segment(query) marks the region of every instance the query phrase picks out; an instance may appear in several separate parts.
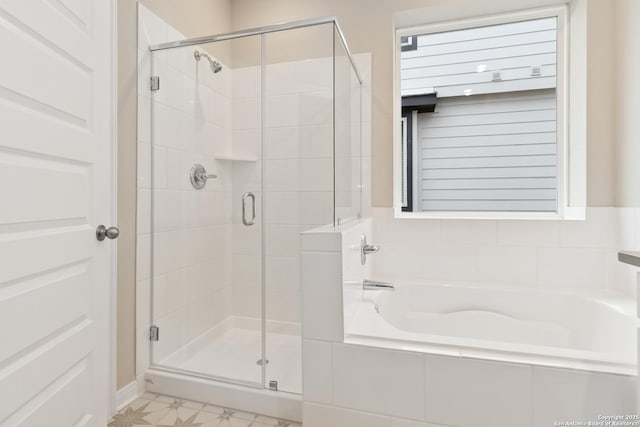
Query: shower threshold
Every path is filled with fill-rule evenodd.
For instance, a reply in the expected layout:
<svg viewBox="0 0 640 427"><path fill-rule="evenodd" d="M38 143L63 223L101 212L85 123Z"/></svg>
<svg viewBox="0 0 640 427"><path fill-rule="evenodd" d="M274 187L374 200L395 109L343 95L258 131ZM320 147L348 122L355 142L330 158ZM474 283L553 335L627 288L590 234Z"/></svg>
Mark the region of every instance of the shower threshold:
<svg viewBox="0 0 640 427"><path fill-rule="evenodd" d="M302 398L299 394L276 392L268 390L232 384L181 373L170 372L159 367L149 369L145 374L146 390L152 392L210 404L245 412L256 413L272 417L294 421L302 423Z"/></svg>

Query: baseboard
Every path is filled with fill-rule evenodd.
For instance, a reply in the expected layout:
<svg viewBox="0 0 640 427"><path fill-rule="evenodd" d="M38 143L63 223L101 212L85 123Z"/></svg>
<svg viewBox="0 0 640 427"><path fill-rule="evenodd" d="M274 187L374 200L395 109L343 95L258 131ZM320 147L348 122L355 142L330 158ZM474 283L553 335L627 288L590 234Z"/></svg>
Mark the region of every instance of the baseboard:
<svg viewBox="0 0 640 427"><path fill-rule="evenodd" d="M116 410L119 411L137 398L137 382L134 380L116 392Z"/></svg>

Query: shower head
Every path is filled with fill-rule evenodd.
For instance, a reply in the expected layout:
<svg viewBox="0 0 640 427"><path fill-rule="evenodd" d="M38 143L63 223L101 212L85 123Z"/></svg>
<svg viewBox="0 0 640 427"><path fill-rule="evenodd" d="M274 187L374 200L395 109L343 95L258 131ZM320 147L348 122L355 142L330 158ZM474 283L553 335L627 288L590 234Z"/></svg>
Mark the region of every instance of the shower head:
<svg viewBox="0 0 640 427"><path fill-rule="evenodd" d="M196 61L200 61L201 57L205 57L209 62L210 67L213 73L217 73L222 70L222 65L217 61L213 59L207 54L203 52L200 52L196 50L194 53L194 57Z"/></svg>
<svg viewBox="0 0 640 427"><path fill-rule="evenodd" d="M222 69L222 65L217 61L213 60L209 57L207 57L210 63L210 67L213 72L213 73L217 73L221 71Z"/></svg>

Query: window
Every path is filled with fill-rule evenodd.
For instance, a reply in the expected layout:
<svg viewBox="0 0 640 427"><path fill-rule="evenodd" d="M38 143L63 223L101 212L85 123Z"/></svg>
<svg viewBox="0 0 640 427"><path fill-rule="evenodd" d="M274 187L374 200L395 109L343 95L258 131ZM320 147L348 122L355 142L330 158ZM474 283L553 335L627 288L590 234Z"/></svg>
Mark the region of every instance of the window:
<svg viewBox="0 0 640 427"><path fill-rule="evenodd" d="M556 218L563 213L566 201L567 148L565 110L565 7L557 8L408 28L397 30L398 44L397 61L401 112L397 117L400 138L396 142L399 195L396 199L396 213L431 216Z"/></svg>

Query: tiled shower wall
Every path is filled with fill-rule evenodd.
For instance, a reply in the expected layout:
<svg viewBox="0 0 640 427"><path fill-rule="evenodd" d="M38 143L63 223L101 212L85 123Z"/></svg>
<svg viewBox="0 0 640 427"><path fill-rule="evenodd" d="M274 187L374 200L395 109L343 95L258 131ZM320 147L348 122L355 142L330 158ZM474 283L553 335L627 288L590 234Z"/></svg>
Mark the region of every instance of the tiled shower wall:
<svg viewBox="0 0 640 427"><path fill-rule="evenodd" d="M140 301L150 301L150 278L153 273L153 323L161 328L162 338L154 347L154 360L159 361L229 315L231 310L231 166L215 159L214 154L227 151L231 141L231 71L226 67L216 75L212 74L206 61L196 62L191 48L160 52L154 56L153 74L161 76L160 90L151 95L148 78L151 74L151 53L147 50L149 44L184 38L181 34L140 5L139 45L138 154L138 233L137 294ZM144 354L148 348L148 332L151 318L148 305L143 303L138 310L138 350ZM203 190L195 190L190 184L189 171L196 162L204 165L209 173L216 173L219 178L210 180ZM151 257L151 220L152 214L154 238ZM153 150L150 143L152 129L154 136ZM153 108L153 130L151 126L151 108ZM138 360L149 360L144 355Z"/></svg>
<svg viewBox="0 0 640 427"><path fill-rule="evenodd" d="M617 251L640 249L640 210L631 208L587 208L585 221L443 220L394 219L392 209L375 208L373 212L375 242L382 247L374 262L374 274L378 277L472 282L498 285L580 289L588 291L609 290L635 295L636 269L617 261Z"/></svg>
<svg viewBox="0 0 640 427"><path fill-rule="evenodd" d="M331 177L332 166L331 85L331 62L327 60L311 60L304 71L313 72L309 80L317 84L304 88L302 64L297 62L267 65L265 82L266 97L264 161L241 166L244 170L236 175L236 186L245 176L259 178L264 166L265 278L268 319L295 322L300 322L300 292L298 246L298 234L301 230L332 222ZM260 296L261 270L259 224L248 229L239 223L234 226L234 237L244 242L233 247L233 314L258 319L261 314ZM234 92L234 117L244 117L244 120L234 120L234 137L244 149L259 154L261 119L260 114L261 98L260 75L260 67L247 67L234 70L233 82ZM235 195L238 201L242 193L241 189ZM247 115L246 111L259 113Z"/></svg>
<svg viewBox="0 0 640 427"><path fill-rule="evenodd" d="M314 58L309 60L267 64L265 79L265 122L264 161L234 163L234 192L233 239L233 315L259 319L261 313L260 296L261 275L259 225L247 229L240 222L240 200L242 193L254 186L264 166L264 186L266 318L272 321L301 322L301 304L299 232L333 223L333 155L334 151L333 128L333 61L329 58ZM355 80L345 63L336 74L336 203L338 213L343 219L360 211L361 142L360 111L360 90L355 88ZM259 158L260 132L260 75L260 67L245 67L233 70L233 130L234 152L238 150L243 156ZM361 61L366 68L368 56L364 56Z"/></svg>

